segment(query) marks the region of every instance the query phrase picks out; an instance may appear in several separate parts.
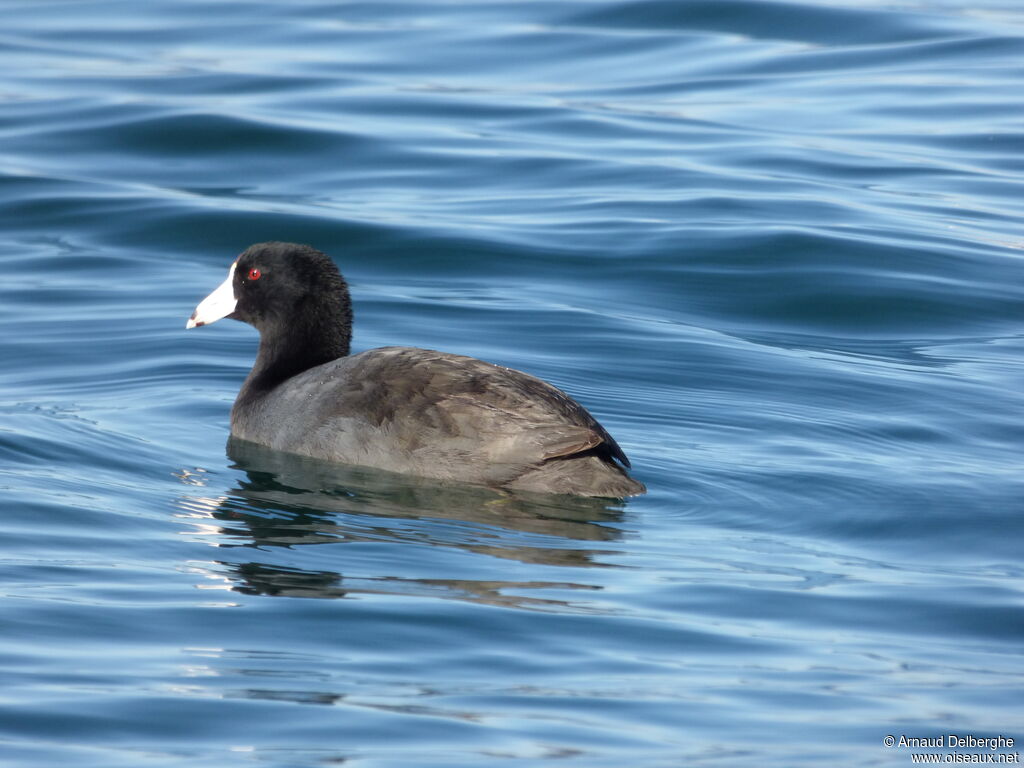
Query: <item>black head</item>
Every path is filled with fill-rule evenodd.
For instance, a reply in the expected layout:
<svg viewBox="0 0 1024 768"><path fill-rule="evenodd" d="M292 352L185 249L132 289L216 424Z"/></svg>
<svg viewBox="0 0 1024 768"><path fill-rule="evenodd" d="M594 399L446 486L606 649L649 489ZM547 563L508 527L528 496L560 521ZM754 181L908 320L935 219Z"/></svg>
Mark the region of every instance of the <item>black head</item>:
<svg viewBox="0 0 1024 768"><path fill-rule="evenodd" d="M246 322L261 330L273 325L293 323L307 314L344 307L345 323L351 323L351 315L347 286L334 263L326 255L310 246L277 242L268 242L250 246L237 259L232 277L232 286L237 305L229 317Z"/></svg>
<svg viewBox="0 0 1024 768"><path fill-rule="evenodd" d="M261 344L254 371L273 373L272 379L281 380L309 368L349 354L352 314L347 285L331 259L313 247L292 243L268 242L250 246L232 263L227 280L198 305L186 327L206 325L224 317L240 320L254 326L261 333Z"/></svg>

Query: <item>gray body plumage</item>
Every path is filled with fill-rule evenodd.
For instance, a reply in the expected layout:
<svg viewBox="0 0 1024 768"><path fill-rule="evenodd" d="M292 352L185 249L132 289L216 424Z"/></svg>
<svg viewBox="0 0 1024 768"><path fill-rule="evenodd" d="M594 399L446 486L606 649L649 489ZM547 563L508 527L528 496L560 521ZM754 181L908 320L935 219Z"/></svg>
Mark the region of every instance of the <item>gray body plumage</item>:
<svg viewBox="0 0 1024 768"><path fill-rule="evenodd" d="M233 436L292 453L427 477L533 491L616 497L643 494L645 486L629 477L615 460L629 463L615 441L585 409L560 390L533 376L468 357L417 348L386 347L340 358L299 373L268 392L250 394L244 386L232 411L231 424Z"/></svg>

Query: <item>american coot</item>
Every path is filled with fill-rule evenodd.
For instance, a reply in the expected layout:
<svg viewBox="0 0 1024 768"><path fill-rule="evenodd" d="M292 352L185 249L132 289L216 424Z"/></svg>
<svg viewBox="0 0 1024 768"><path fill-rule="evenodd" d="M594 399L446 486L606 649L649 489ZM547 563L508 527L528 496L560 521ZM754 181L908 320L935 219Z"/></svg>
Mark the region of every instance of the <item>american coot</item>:
<svg viewBox="0 0 1024 768"><path fill-rule="evenodd" d="M643 494L645 487L625 473L630 462L613 438L582 406L554 386L525 373L464 356L417 348L384 347L349 356L352 315L348 287L332 261L324 254L306 245L274 242L252 245L232 263L226 281L197 306L185 328L197 327L227 317L250 323L261 333L257 358L232 407L231 432L235 437L296 454L427 477L529 491L611 497Z"/></svg>

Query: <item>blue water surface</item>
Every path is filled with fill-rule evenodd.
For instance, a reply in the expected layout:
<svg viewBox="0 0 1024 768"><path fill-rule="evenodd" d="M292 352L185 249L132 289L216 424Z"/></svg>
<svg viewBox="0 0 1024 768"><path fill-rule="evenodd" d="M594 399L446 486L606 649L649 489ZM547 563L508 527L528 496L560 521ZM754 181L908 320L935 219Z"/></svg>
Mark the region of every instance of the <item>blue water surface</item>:
<svg viewBox="0 0 1024 768"><path fill-rule="evenodd" d="M913 749L884 746L883 738L969 734L1024 739L1024 507L1024 6L1015 0L950 1L602 0L492 1L6 0L0 37L0 764L17 768L207 766L582 766L909 766ZM185 332L184 321L247 244L270 239L307 242L332 254L354 287L356 349L396 343L444 349L523 369L572 393L616 435L650 494L624 502L512 497L227 446L229 408L255 354L256 332L236 322Z"/></svg>

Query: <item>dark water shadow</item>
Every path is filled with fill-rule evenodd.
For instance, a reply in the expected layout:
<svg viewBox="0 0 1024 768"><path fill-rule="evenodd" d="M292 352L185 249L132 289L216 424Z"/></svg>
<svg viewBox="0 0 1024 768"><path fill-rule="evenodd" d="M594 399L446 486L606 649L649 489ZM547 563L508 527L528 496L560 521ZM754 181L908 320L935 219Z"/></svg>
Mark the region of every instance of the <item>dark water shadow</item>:
<svg viewBox="0 0 1024 768"><path fill-rule="evenodd" d="M219 548L258 551L268 556L246 560L216 560L220 576L226 571L236 592L273 596L340 598L376 593L441 597L522 607L567 606L566 602L506 594L506 589L598 589L592 585L566 582L412 578L376 573L364 576L346 575L332 569L296 567L292 556L286 566L276 562L275 553L311 545L367 543L429 545L544 566L609 567L599 559L619 548L600 546L621 540L624 502L539 494L513 494L489 488L439 482L365 468L341 465L284 453L232 438L226 447L234 468L245 472L235 487L220 497L183 496L178 504L207 539Z"/></svg>

